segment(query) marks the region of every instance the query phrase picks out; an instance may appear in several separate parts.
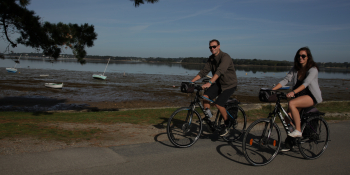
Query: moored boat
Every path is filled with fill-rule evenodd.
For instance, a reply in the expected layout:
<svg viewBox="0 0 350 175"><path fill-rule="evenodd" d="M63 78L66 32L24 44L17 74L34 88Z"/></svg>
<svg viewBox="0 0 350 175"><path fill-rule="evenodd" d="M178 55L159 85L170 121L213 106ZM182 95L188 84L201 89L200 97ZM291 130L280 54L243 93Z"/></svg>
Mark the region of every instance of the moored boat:
<svg viewBox="0 0 350 175"><path fill-rule="evenodd" d="M46 87L58 89L63 88L63 83L45 83L45 85Z"/></svg>
<svg viewBox="0 0 350 175"><path fill-rule="evenodd" d="M18 60L15 61L16 64L15 65L13 68L6 68L6 71L12 73L16 73L17 72L16 65L19 64L19 61L22 54L21 54Z"/></svg>
<svg viewBox="0 0 350 175"><path fill-rule="evenodd" d="M17 69L15 68L6 68L6 71L12 73L16 73L17 71Z"/></svg>
<svg viewBox="0 0 350 175"><path fill-rule="evenodd" d="M104 80L108 77L101 74L94 74L91 76L95 79L99 79Z"/></svg>
<svg viewBox="0 0 350 175"><path fill-rule="evenodd" d="M108 76L104 76L104 74L106 70L110 60L110 57L109 59L103 74L94 74L91 76L95 79L105 80L107 77Z"/></svg>

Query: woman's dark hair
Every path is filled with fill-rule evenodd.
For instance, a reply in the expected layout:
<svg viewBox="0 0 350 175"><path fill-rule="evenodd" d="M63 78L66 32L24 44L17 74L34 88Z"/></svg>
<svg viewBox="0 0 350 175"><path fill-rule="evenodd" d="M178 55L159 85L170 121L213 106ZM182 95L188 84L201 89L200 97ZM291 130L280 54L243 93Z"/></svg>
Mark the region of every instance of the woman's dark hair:
<svg viewBox="0 0 350 175"><path fill-rule="evenodd" d="M294 59L294 66L296 70L300 70L302 67L299 61L299 60L300 59L299 52L303 50L306 51L308 59L307 62L306 66L306 70L308 70L313 67L316 67L318 71L319 69L316 63L314 62L313 57L309 48L307 47L303 47L301 48L297 51L295 56Z"/></svg>

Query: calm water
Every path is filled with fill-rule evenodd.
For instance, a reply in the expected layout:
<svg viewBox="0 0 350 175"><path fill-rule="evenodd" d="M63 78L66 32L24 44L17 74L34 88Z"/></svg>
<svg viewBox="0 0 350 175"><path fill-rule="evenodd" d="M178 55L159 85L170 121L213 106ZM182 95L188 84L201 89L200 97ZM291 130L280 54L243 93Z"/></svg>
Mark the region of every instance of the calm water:
<svg viewBox="0 0 350 175"><path fill-rule="evenodd" d="M108 75L108 72L114 72L121 73L125 72L127 74L133 73L144 74L155 74L178 75L191 75L195 76L204 65L193 65L171 64L158 64L152 63L130 62L114 62L109 63L105 74ZM83 71L89 71L93 73L103 73L106 67L107 61L103 62L99 61L91 62L90 61L83 65L74 61L59 61L52 63L47 60L31 60L21 59L19 64L16 65L19 72L21 68L40 69L68 70ZM236 67L237 76L242 77L254 77L258 78L267 77L279 77L283 78L289 70L288 68L255 67L250 68L248 67ZM350 70L321 70L319 73L319 78L340 79L350 79ZM0 67L4 68L9 67L14 67L16 63L10 59L5 59L0 61Z"/></svg>

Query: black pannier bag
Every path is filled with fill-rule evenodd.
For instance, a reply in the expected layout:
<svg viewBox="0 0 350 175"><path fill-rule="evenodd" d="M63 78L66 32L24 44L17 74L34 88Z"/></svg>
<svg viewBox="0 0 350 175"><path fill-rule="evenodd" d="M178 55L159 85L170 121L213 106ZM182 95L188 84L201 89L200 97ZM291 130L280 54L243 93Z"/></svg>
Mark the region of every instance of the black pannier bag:
<svg viewBox="0 0 350 175"><path fill-rule="evenodd" d="M182 82L181 85L181 92L186 93L193 93L195 88L195 84L190 82Z"/></svg>
<svg viewBox="0 0 350 175"><path fill-rule="evenodd" d="M320 112L317 108L313 107L308 107L310 108L305 108L301 111L300 115L302 118L302 119L304 122L311 117L324 115L324 113ZM308 123L304 129L302 133L303 137L310 137L312 134L313 133L317 132L318 130L320 120L310 120L312 121Z"/></svg>
<svg viewBox="0 0 350 175"><path fill-rule="evenodd" d="M238 114L238 104L240 103L237 99L233 98L230 98L227 102L226 110L228 111L229 115L230 115L234 118L232 119L236 119Z"/></svg>
<svg viewBox="0 0 350 175"><path fill-rule="evenodd" d="M259 92L259 100L263 102L276 102L277 100L276 92L270 89L266 88L261 88Z"/></svg>

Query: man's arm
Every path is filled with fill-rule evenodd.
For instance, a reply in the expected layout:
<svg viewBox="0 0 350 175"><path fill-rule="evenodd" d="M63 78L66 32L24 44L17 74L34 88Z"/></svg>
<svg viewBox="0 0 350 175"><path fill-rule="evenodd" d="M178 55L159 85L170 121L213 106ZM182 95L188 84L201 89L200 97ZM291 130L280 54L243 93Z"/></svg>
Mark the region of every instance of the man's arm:
<svg viewBox="0 0 350 175"><path fill-rule="evenodd" d="M226 72L228 70L229 66L232 62L232 61L231 57L227 54L226 54L221 58L221 62L217 69L215 73L216 74L219 76L220 76Z"/></svg>
<svg viewBox="0 0 350 175"><path fill-rule="evenodd" d="M211 71L211 67L210 58L209 58L206 63L204 67L202 69L198 74L200 77L204 77Z"/></svg>
<svg viewBox="0 0 350 175"><path fill-rule="evenodd" d="M203 90L205 88L209 88L212 84L213 83L220 77L216 74L214 74L214 75L210 80L210 81L202 86Z"/></svg>
<svg viewBox="0 0 350 175"><path fill-rule="evenodd" d="M198 75L192 79L191 82L194 82L202 78Z"/></svg>

